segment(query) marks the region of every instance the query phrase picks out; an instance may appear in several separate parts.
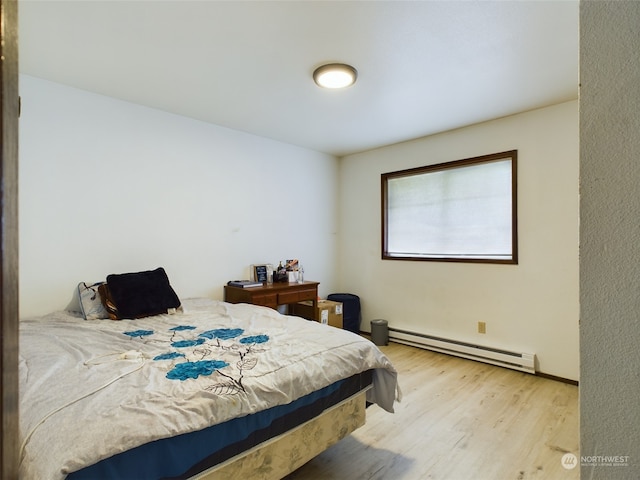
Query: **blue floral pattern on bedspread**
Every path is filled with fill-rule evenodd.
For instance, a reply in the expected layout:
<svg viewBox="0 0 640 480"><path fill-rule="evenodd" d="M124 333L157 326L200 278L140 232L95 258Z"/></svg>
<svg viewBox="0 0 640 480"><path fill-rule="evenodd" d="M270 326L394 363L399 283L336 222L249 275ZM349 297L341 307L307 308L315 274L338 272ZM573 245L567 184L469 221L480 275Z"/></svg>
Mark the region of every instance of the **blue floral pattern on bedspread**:
<svg viewBox="0 0 640 480"><path fill-rule="evenodd" d="M192 339L188 340L182 340L174 342L171 344L173 347L180 348L190 347L199 345L205 342L205 339Z"/></svg>
<svg viewBox="0 0 640 480"><path fill-rule="evenodd" d="M235 329L228 329L224 328L222 329L217 329L204 332L198 336L211 339L217 338L222 339L231 339L239 336L243 334L244 330L239 328Z"/></svg>
<svg viewBox="0 0 640 480"><path fill-rule="evenodd" d="M136 337L140 337L151 335L154 333L152 330L134 330L136 331L124 332L124 334L135 338Z"/></svg>
<svg viewBox="0 0 640 480"><path fill-rule="evenodd" d="M167 378L172 379L186 380L188 378L196 379L201 375L210 375L217 370L228 366L228 363L218 360L202 360L202 361L179 363L167 374Z"/></svg>
<svg viewBox="0 0 640 480"><path fill-rule="evenodd" d="M240 343L244 344L259 343L264 343L268 341L269 337L265 335L259 335L255 336L251 336L240 339Z"/></svg>
<svg viewBox="0 0 640 480"><path fill-rule="evenodd" d="M164 345L175 350L153 356L153 361L172 361L173 365L166 375L166 379L184 381L218 373L216 382L204 388L217 395L234 395L245 391L242 381L245 371L253 369L259 362L255 354L265 351L261 346L269 341L269 336L264 334L243 336L244 330L240 328L219 328L198 333L196 327L187 324L170 328L165 332L158 332L151 330L139 330L123 332L123 334L142 342ZM216 352L233 353L239 357L234 366L226 361L215 358Z"/></svg>
<svg viewBox="0 0 640 480"><path fill-rule="evenodd" d="M153 358L153 360L168 360L181 357L185 357L185 355L181 353L175 352L169 352L171 353L167 353L159 355Z"/></svg>

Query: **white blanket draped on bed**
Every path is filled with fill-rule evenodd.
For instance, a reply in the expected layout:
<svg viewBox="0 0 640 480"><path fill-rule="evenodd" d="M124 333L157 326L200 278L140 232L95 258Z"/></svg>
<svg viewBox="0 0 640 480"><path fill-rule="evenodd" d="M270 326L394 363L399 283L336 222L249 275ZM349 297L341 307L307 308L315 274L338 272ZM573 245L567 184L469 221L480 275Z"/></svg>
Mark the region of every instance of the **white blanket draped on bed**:
<svg viewBox="0 0 640 480"><path fill-rule="evenodd" d="M298 318L283 316L271 309L241 304L234 305L205 299L183 300L184 312L141 319L117 321L103 320L85 321L66 312L20 321L20 381L21 479L63 479L67 474L144 443L189 432L289 402L341 379L374 368L373 388L368 392L368 400L391 412L397 391L396 372L388 359L368 340L346 331Z"/></svg>

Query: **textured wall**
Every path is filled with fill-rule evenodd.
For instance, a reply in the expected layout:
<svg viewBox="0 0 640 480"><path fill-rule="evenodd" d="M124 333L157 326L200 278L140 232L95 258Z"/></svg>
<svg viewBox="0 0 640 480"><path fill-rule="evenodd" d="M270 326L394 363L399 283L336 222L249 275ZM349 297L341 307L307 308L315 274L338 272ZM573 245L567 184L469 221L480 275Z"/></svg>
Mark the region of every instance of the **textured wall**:
<svg viewBox="0 0 640 480"><path fill-rule="evenodd" d="M581 232L580 271L581 327L581 454L583 479L638 479L640 473L640 272L640 125L640 2L589 1L581 3L581 117L580 121L581 169ZM622 466L611 465L611 456L617 456Z"/></svg>

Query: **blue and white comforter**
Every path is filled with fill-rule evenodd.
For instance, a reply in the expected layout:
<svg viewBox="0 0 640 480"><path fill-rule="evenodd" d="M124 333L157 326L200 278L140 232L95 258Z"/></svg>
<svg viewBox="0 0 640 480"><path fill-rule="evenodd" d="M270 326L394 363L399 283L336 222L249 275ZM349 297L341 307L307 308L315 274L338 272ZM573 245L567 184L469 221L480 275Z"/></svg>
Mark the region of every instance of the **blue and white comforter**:
<svg viewBox="0 0 640 480"><path fill-rule="evenodd" d="M66 312L20 321L20 381L21 479L62 479L68 474L121 452L151 441L197 430L235 418L287 403L339 380L369 369L375 369L373 387L368 393L368 400L391 412L397 393L396 372L389 360L370 341L349 332L295 317L284 316L271 309L242 304L234 305L206 299L183 300L183 311L175 314L121 321L101 320L85 321Z"/></svg>

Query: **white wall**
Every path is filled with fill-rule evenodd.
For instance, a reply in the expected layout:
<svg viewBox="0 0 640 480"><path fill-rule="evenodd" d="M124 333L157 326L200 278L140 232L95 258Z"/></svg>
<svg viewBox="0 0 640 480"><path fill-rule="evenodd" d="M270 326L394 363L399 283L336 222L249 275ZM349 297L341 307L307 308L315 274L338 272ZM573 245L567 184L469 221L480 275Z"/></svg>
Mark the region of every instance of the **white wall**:
<svg viewBox="0 0 640 480"><path fill-rule="evenodd" d="M200 296L222 299L224 283L231 279L247 277L249 264L272 262L287 258L299 258L305 267L307 279L319 281L322 296L333 291L335 286L336 230L338 161L334 157L26 76L20 76L22 115L20 121L20 296L22 317L65 308L77 282L102 280L109 274L165 267L175 289L181 297Z"/></svg>
<svg viewBox="0 0 640 480"><path fill-rule="evenodd" d="M26 76L21 76L22 114L20 126L20 277L21 316L30 316L65 307L77 282L105 279L105 275L164 266L180 297L203 296L222 299L222 285L229 279L248 276L248 265L294 257L302 259L308 279L321 281L320 295L340 290L361 295L364 331L374 317L389 319L390 326L493 346L537 353L541 372L577 380L578 374L578 103L569 103L347 157L339 161L330 156ZM520 265L512 266L380 260L380 173L512 149L519 150L519 205ZM476 334L477 321L487 321L487 334Z"/></svg>
<svg viewBox="0 0 640 480"><path fill-rule="evenodd" d="M582 478L595 480L640 479L640 420L638 404L640 397L640 174L640 37L637 32L640 21L640 3L632 1L581 2L581 75L580 116L581 222L580 281L581 327L580 331L581 353L580 417L581 433ZM618 456L625 466L612 466L611 461L597 457Z"/></svg>
<svg viewBox="0 0 640 480"><path fill-rule="evenodd" d="M362 304L362 330L370 330L370 320L378 318L387 319L391 327L502 348L535 353L539 362L538 369L548 374L577 380L579 375L578 322L578 248L579 220L578 171L578 101L559 105L346 157L341 160L340 289L360 296ZM392 171L506 151L518 149L518 198L519 266L499 265L381 260L381 223L380 174ZM477 321L487 322L487 334L477 334Z"/></svg>

